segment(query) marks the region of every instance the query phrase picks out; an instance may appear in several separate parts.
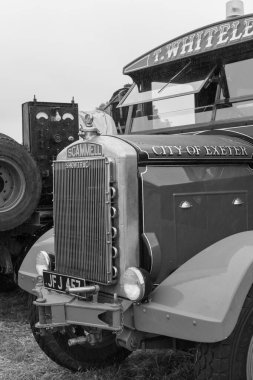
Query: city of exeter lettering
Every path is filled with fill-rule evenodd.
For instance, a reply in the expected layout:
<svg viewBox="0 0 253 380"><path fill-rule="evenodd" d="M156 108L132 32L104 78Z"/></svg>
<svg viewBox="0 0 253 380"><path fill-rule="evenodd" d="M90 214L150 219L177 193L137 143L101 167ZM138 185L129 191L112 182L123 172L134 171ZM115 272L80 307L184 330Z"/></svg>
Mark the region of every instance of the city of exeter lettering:
<svg viewBox="0 0 253 380"><path fill-rule="evenodd" d="M246 147L242 146L217 146L215 145L211 146L204 145L206 146L165 146L152 146L152 150L155 156L160 157L180 156L184 155L189 156L199 156L203 157L208 156L248 156L247 152Z"/></svg>

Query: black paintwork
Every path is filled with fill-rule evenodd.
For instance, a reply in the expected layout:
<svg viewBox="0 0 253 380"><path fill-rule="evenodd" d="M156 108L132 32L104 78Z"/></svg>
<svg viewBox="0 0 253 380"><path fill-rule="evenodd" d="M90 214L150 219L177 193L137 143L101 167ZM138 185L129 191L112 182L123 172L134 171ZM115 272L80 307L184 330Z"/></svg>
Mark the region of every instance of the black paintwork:
<svg viewBox="0 0 253 380"><path fill-rule="evenodd" d="M153 267L158 266L160 270L153 280L159 283L170 273L200 251L221 239L233 234L243 231L253 229L253 171L250 166L252 162L253 146L248 142L232 136L212 135L183 135L127 136L119 137L132 145L138 152L140 200L140 233L147 236L153 236L158 243L158 248L150 241L153 258L141 260L144 264L156 259ZM248 155L240 156L235 154L223 156L204 156L204 146L215 146L244 147ZM175 149L173 155L157 158L152 150L152 146L182 146L182 155L178 156ZM200 146L199 156L187 154L186 146ZM184 201L190 202L191 208L185 209L180 207ZM239 205L233 204L237 198L243 203ZM141 255L148 255L148 249L144 249ZM160 250L161 254L156 257L153 252Z"/></svg>
<svg viewBox="0 0 253 380"><path fill-rule="evenodd" d="M252 162L253 146L249 143L237 137L216 135L184 135L129 135L121 136L120 139L124 140L133 146L136 150L138 154L138 161L139 165L160 164L172 164L189 163L194 162L199 164L208 162L227 163ZM228 150L226 155L217 155L213 148L207 152L212 154L208 155L205 147L216 147L243 147L246 149L247 155L241 155L232 148L232 155ZM166 147L172 147L172 155L167 148L167 155L156 155L152 148L161 146ZM198 154L192 154L194 150L190 149L190 154L187 150L187 147L200 147ZM180 155L179 152L175 147L181 147L182 151Z"/></svg>
<svg viewBox="0 0 253 380"><path fill-rule="evenodd" d="M159 282L171 272L200 251L217 241L227 236L253 228L253 171L246 165L208 165L162 166L147 166L146 172L142 177L142 196L143 218L141 229L143 233L154 233L160 246L161 253L160 272L155 282ZM179 208L183 201L190 202L191 207L187 209ZM233 201L239 197L244 203L238 206L233 205Z"/></svg>

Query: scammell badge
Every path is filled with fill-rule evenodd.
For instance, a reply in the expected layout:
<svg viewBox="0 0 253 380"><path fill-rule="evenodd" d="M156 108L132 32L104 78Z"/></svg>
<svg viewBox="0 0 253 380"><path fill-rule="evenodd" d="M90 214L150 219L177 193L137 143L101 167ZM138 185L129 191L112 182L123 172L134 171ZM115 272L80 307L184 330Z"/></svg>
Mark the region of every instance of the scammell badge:
<svg viewBox="0 0 253 380"><path fill-rule="evenodd" d="M71 159L76 158L82 158L89 157L102 156L103 154L102 150L102 146L99 144L88 142L84 143L83 141L82 143L78 143L74 145L67 148L67 158Z"/></svg>

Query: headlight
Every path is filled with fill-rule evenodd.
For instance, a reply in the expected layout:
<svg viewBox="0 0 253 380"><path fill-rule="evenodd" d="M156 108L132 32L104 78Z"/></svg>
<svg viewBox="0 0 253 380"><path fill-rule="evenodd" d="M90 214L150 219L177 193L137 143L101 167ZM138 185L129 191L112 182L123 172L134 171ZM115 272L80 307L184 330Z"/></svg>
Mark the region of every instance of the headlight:
<svg viewBox="0 0 253 380"><path fill-rule="evenodd" d="M36 261L36 268L37 272L41 277L43 274L43 270L48 270L50 265L50 258L47 252L45 251L41 251L37 254Z"/></svg>
<svg viewBox="0 0 253 380"><path fill-rule="evenodd" d="M140 269L133 267L129 267L126 271L123 276L123 287L125 294L127 298L133 301L139 301L148 295L152 288L152 283L148 272L142 269Z"/></svg>

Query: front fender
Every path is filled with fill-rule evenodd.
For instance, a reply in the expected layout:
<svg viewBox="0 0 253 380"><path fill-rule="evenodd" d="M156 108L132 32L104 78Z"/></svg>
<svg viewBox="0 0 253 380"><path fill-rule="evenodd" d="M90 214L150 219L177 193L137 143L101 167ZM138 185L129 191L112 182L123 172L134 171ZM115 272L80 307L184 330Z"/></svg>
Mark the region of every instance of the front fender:
<svg viewBox="0 0 253 380"><path fill-rule="evenodd" d="M32 289L34 288L38 274L36 270L36 256L39 251L44 250L50 253L54 253L54 232L53 228L52 228L42 235L31 248L28 252L23 261L18 273L18 285L27 292L32 293Z"/></svg>
<svg viewBox="0 0 253 380"><path fill-rule="evenodd" d="M230 236L210 246L189 260L166 279L151 293L151 301L147 304L134 305L134 314L135 328L138 330L198 342L214 342L226 339L234 329L247 294L253 283L253 231L247 231Z"/></svg>

